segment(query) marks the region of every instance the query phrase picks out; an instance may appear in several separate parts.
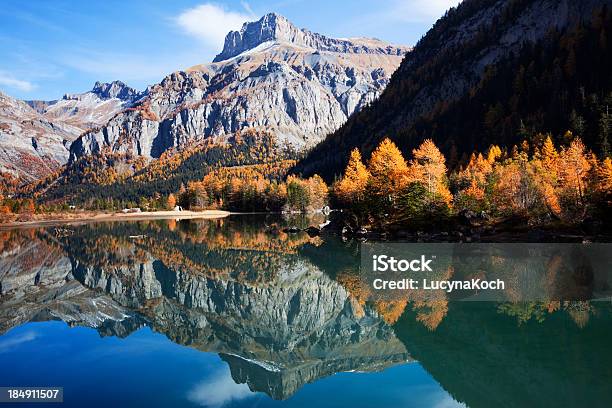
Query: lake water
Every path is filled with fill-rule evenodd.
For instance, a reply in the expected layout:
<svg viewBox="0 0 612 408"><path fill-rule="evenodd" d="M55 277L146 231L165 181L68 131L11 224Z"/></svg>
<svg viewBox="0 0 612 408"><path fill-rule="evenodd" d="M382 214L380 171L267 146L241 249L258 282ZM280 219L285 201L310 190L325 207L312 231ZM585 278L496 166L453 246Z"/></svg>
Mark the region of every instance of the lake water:
<svg viewBox="0 0 612 408"><path fill-rule="evenodd" d="M442 298L431 301L369 301L358 284L359 243L334 238L272 232L269 225L286 221L261 216L233 216L224 220L126 222L0 231L0 386L63 386L65 403L51 406L82 407L512 407L612 407L612 306L609 301L523 302L470 302Z"/></svg>

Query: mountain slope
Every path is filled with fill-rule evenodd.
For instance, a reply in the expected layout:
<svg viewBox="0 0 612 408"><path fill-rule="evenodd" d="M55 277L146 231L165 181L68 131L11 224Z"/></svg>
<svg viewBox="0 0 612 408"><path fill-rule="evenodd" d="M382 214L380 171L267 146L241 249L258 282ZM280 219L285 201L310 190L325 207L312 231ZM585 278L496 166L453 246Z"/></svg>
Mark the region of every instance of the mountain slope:
<svg viewBox="0 0 612 408"><path fill-rule="evenodd" d="M118 112L125 109L143 95L118 81L110 83L97 82L92 90L83 94L66 95L59 101L20 101L0 92L0 175L14 179L19 183L30 182L47 176L68 161L70 144L85 130L105 123Z"/></svg>
<svg viewBox="0 0 612 408"><path fill-rule="evenodd" d="M441 18L405 59L393 76L383 95L373 104L352 117L345 125L313 150L293 171L307 175L319 173L329 180L342 171L352 148L359 147L367 154L386 136L391 137L406 153L426 138L431 138L446 152L469 153L475 149L486 149L492 142L509 146L538 131L551 131L559 133L571 127L572 110L583 117L594 116L591 127L596 127L603 101L611 90L610 29L609 12L600 8L612 3L608 0L467 0ZM595 130L580 129L587 143L593 146L597 145ZM596 107L590 106L592 98L597 99Z"/></svg>
<svg viewBox="0 0 612 408"><path fill-rule="evenodd" d="M161 83L151 87L147 96L130 109L119 114L102 127L84 134L71 146L71 160L108 149L114 152L129 153L154 159L170 148L181 148L197 141L212 137L223 138L245 129L270 132L282 143L300 147L312 145L342 125L350 115L373 101L385 87L391 74L400 63L406 48L391 46L376 40L337 40L296 28L285 18L275 14L268 14L256 22L246 23L240 31L228 33L223 51L210 64L200 65L168 75Z"/></svg>
<svg viewBox="0 0 612 408"><path fill-rule="evenodd" d="M164 152L160 158L149 161L141 156L135 156L128 153L114 153L106 149L102 153L80 157L57 173L30 187L35 196L47 202L60 202L68 200L73 203L91 205L92 200L107 202L111 199L118 200L123 203L129 202L136 203L141 197L153 197L160 194L176 193L178 186L186 185L191 181L200 180L208 173L220 167L247 166L268 163L281 164L291 160L291 164L282 167L287 169L291 167L298 156L293 149L279 146L274 137L269 134L249 131L242 134L238 133L224 141L215 141L205 140L180 149L170 149Z"/></svg>
<svg viewBox="0 0 612 408"><path fill-rule="evenodd" d="M244 24L240 31L231 31L226 37L223 51L214 58L213 62L220 62L234 57L246 51L252 50L258 46L270 42L286 43L301 47L309 48L324 52L355 54L385 54L401 56L405 50L384 43L378 40L365 38L337 39L327 37L320 34L311 32L305 29L298 29L285 18L271 12L258 21Z"/></svg>

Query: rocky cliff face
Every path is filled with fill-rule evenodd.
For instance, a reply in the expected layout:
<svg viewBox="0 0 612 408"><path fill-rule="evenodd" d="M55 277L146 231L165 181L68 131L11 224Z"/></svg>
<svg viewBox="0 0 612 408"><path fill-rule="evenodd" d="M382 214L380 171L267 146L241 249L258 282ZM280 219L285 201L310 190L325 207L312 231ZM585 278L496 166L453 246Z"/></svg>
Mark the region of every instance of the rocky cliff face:
<svg viewBox="0 0 612 408"><path fill-rule="evenodd" d="M120 81L114 81L110 83L102 83L98 81L95 83L94 87L90 92L96 95L102 100L113 99L118 99L124 102L134 102L145 95L144 94L128 86Z"/></svg>
<svg viewBox="0 0 612 408"><path fill-rule="evenodd" d="M383 90L407 49L402 47L394 47L376 40L359 39L337 40L298 29L281 16L270 14L255 22L245 24L241 31L228 33L224 49L211 64L199 65L169 75L160 83L149 88L149 94L132 108L117 115L101 128L85 133L71 146L71 158L98 153L105 149L117 152L129 152L147 157L157 157L166 150L211 137L224 137L246 129L266 130L277 136L280 142L302 147L314 144L343 124L350 115L375 100Z"/></svg>

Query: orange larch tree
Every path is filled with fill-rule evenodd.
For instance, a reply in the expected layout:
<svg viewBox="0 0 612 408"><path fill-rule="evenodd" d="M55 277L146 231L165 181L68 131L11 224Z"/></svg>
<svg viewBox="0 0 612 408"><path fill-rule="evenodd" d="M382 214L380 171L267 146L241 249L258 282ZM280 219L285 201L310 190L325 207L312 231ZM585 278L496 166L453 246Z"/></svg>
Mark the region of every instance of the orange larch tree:
<svg viewBox="0 0 612 408"><path fill-rule="evenodd" d="M175 208L176 204L176 199L175 195L171 193L172 194L169 194L167 201L167 208L171 210L172 210Z"/></svg>
<svg viewBox="0 0 612 408"><path fill-rule="evenodd" d="M363 164L361 155L358 149L354 149L351 153L350 158L343 177L339 182L334 185L334 193L342 205L349 205L353 203L363 201L365 194L366 188L370 178L370 173L364 164Z"/></svg>
<svg viewBox="0 0 612 408"><path fill-rule="evenodd" d="M368 169L371 175L369 187L374 195L389 202L394 202L401 190L408 184L408 166L401 152L393 142L386 137L373 152L368 165Z"/></svg>
<svg viewBox="0 0 612 408"><path fill-rule="evenodd" d="M541 147L535 149L534 156L530 163L530 166L534 175L534 182L541 195L543 201L546 208L551 215L558 217L561 215L562 210L558 192L559 172L559 155L550 136L546 135Z"/></svg>
<svg viewBox="0 0 612 408"><path fill-rule="evenodd" d="M435 145L431 139L426 139L418 148L413 150L413 159L410 163L409 175L412 180L423 183L430 194L438 195L442 200L448 204L452 201L452 196L447 185L446 170L446 159Z"/></svg>
<svg viewBox="0 0 612 408"><path fill-rule="evenodd" d="M561 184L567 199L573 201L575 206L584 206L585 182L588 173L591 168L591 164L588 159L585 146L578 136L572 140L567 148L563 149L560 158L559 175Z"/></svg>

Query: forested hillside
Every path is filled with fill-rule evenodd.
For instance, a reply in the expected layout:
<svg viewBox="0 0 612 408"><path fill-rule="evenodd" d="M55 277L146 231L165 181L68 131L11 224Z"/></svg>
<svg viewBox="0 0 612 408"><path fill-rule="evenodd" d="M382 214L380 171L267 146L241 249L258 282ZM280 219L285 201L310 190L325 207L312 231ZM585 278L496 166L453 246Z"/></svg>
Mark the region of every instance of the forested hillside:
<svg viewBox="0 0 612 408"><path fill-rule="evenodd" d="M216 169L233 166L241 166L296 159L298 154L290 147L280 147L273 136L267 133L249 132L243 134L239 132L223 143L211 140L182 150L169 150L158 159L149 161L140 156L110 152L82 157L62 170L60 174L53 174L33 188L34 196L47 203L57 202L78 204L96 208L119 208L130 203L135 205L142 199L160 199L185 187L189 182L201 180L208 173ZM272 174L271 178L279 178Z"/></svg>
<svg viewBox="0 0 612 408"><path fill-rule="evenodd" d="M329 181L340 174L348 161L350 150L357 146L367 157L383 138L389 136L405 154L426 139L431 138L447 157L451 168L475 150L484 151L492 143L508 148L525 140L531 142L538 132L551 132L555 142L563 143L562 136L567 129L581 137L587 146L601 156L609 155L612 99L612 24L610 0L565 1L561 0L525 1L467 0L441 18L405 59L379 100L355 115L341 128L312 150L293 170L306 176L317 172Z"/></svg>

